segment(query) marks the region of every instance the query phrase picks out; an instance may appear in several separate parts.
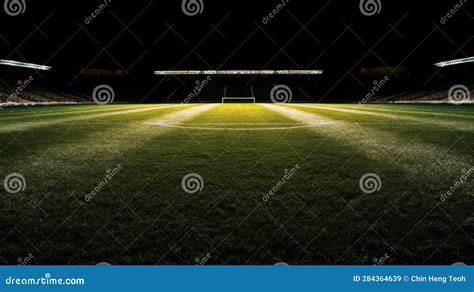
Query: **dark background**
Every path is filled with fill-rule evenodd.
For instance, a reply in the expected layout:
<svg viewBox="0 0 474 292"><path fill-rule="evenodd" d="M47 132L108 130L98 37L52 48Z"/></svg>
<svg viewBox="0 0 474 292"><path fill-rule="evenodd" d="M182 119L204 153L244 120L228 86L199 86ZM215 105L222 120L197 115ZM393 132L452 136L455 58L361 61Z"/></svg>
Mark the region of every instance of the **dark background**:
<svg viewBox="0 0 474 292"><path fill-rule="evenodd" d="M0 11L0 58L48 65L53 67L52 72L41 72L36 81L51 85L84 90L99 82L112 84L125 96L139 95L137 101L160 95L160 85L173 83L188 88L194 84L185 78L162 78L153 76L153 70L222 69L324 69L325 75L308 80L314 83L309 96L318 100L362 93L375 81L390 73L392 77L391 87L423 87L465 78L470 79L469 66L439 70L431 65L436 62L474 55L472 33L474 12L469 1L443 25L440 21L459 1L381 1L382 7L380 14L368 17L360 12L359 1L305 1L289 0L281 11L266 24L262 21L282 1L215 1L205 0L202 14L190 17L182 12L181 1L111 1L101 13L87 24L85 20L103 1L26 1L25 14L12 17ZM0 71L0 77L8 84L24 75L26 71L3 67ZM99 77L83 69L110 70L121 77ZM375 74L360 73L362 68L391 67Z"/></svg>

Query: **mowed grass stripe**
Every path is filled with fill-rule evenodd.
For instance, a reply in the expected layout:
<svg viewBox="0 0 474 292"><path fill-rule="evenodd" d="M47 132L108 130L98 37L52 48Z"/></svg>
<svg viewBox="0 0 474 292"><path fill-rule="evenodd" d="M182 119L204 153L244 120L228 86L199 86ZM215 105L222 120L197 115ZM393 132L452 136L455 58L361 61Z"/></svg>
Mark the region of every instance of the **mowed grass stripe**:
<svg viewBox="0 0 474 292"><path fill-rule="evenodd" d="M355 108L363 110L383 111L398 112L396 111L416 112L429 114L430 113L438 112L444 115L465 115L469 116L471 113L472 105L454 105L450 104L436 105L410 104L314 104L312 105L325 106L336 106L344 108Z"/></svg>
<svg viewBox="0 0 474 292"><path fill-rule="evenodd" d="M145 108L151 106L149 105L133 106L133 107L121 105L123 106L83 106L79 105L67 110L63 110L42 112L37 113L33 112L20 114L16 114L10 111L10 114L4 115L0 112L0 123L9 122L18 122L25 121L26 118L28 121L43 120L51 118L49 117L62 116L74 115L81 114L85 114L97 112L102 112L117 111L125 109L140 108Z"/></svg>
<svg viewBox="0 0 474 292"><path fill-rule="evenodd" d="M3 154L9 153L6 157L16 159L26 154L27 158L31 152L35 160L35 155L42 154L45 150L52 154L56 152L60 153L65 149L73 154L75 149L77 153L87 154L93 145L96 147L104 146L110 151L115 150L110 145L114 142L120 145L120 139L130 138L133 145L135 135L140 138L140 133L145 132L147 127L143 122L153 118L194 107L196 105L176 106L162 106L149 106L145 109L139 111L135 109L130 111L125 108L119 112L108 113L100 114L71 116L65 119L68 122L57 121L48 125L43 123L41 127L30 127L25 129L16 135L16 139L12 142L13 136L9 133L0 131L0 139L6 147L1 149ZM121 123L124 119L127 121L132 121L136 124L125 125ZM117 119L115 123L111 122L113 117ZM106 120L108 123L101 124L100 122ZM28 149L25 151L17 151L24 148Z"/></svg>
<svg viewBox="0 0 474 292"><path fill-rule="evenodd" d="M314 113L327 118L338 120L343 120L357 125L362 129L382 130L394 134L407 141L412 141L419 144L426 144L433 145L453 155L458 155L462 156L473 153L473 149L474 139L474 124L472 120L468 120L458 121L459 127L451 126L454 122L450 120L445 123L441 120L437 120L435 124L432 119L427 119L423 116L419 117L421 122L402 122L396 119L390 118L388 119L383 116L373 115L364 115L354 114L333 110L322 110L318 108L308 106L304 107L298 106L289 106L293 108ZM397 114L395 109L393 116ZM456 141L455 147L452 147Z"/></svg>
<svg viewBox="0 0 474 292"><path fill-rule="evenodd" d="M99 106L94 104L92 105L84 105L62 106L48 106L22 107L8 107L1 111L0 114L1 117L25 117L55 114L55 115L59 115L63 113L76 113L99 109L103 110L108 109L119 109L125 107L130 107L134 106L139 107L144 105L121 105L115 104L107 105L103 105ZM38 110L37 107L45 107L41 110Z"/></svg>
<svg viewBox="0 0 474 292"><path fill-rule="evenodd" d="M466 110L455 110L455 106L433 107L424 109L419 107L415 105L393 105L389 106L385 105L366 105L362 104L358 105L348 105L332 104L328 105L324 104L321 104L322 107L326 106L335 107L346 109L350 109L359 111L380 112L386 112L402 114L426 115L430 116L443 118L448 117L464 119L473 119L472 111Z"/></svg>
<svg viewBox="0 0 474 292"><path fill-rule="evenodd" d="M41 153L46 150L53 156L57 153L68 152L74 154L74 152L79 153L82 160L87 160L88 155L95 157L97 153L103 152L105 153L109 152L109 159L113 154L120 156L120 152L128 148L136 147L141 143L143 139L147 139L151 135L158 135L170 129L152 125L147 125L145 122L161 116L173 116L177 115L184 120L191 118L196 112L195 108L204 108L208 110L209 106L190 105L188 106L171 106L149 107L147 111L143 110L124 111L119 114L131 115L127 117L123 116L119 118L134 121L134 123L126 124L107 124L95 125L97 120L109 118L110 114L95 115L86 119L92 124L77 124L55 123L55 127L49 127L31 128L21 134L17 139L28 149L28 153L33 153L34 157L29 157L26 162L37 159L36 153ZM17 148L15 141L10 147L9 152L13 154L7 157L12 159L20 157L26 153L15 151ZM52 142L51 138L54 134L57 138L57 145L50 147L48 143ZM10 140L13 138L7 134L1 140ZM71 131L65 138L62 134L66 131ZM31 135L39 137L31 142ZM97 152L93 151L95 148Z"/></svg>
<svg viewBox="0 0 474 292"><path fill-rule="evenodd" d="M73 154L75 149L77 153L87 153L90 149L92 143L99 143L108 139L108 135L112 135L114 130L123 128L122 119L128 121L132 120L140 123L134 131L138 133L144 129L140 122L154 117L186 108L187 106L172 106L172 107L160 105L161 106L148 106L146 111L133 111L133 116L122 114L128 109L125 107L119 112L107 113L108 115L97 114L85 115L80 114L68 116L65 120L69 122L56 121L48 125L42 123L40 127L33 126L25 128L21 131L9 132L2 132L0 127L0 137L1 145L5 146L0 148L1 153L7 160L29 157L34 160L36 155L43 155L46 151L52 153L57 152L61 153L65 148ZM109 123L96 124L105 120ZM113 124L113 117L119 121ZM103 143L105 147L110 144ZM113 146L108 149L113 150ZM81 145L86 144L84 148Z"/></svg>
<svg viewBox="0 0 474 292"><path fill-rule="evenodd" d="M463 121L454 121L451 119L446 119L442 120L438 117L434 116L430 117L422 116L414 116L399 114L395 111L391 114L385 113L362 111L355 109L347 109L336 107L326 106L306 105L302 105L294 104L293 106L299 107L303 107L313 108L325 111L332 111L341 112L350 114L346 116L359 115L363 115L368 116L379 117L382 119L390 119L396 122L404 123L402 121L408 121L418 123L430 123L435 124L438 126L454 128L464 130L474 130L472 123L467 123Z"/></svg>
<svg viewBox="0 0 474 292"><path fill-rule="evenodd" d="M416 176L421 175L429 176L435 173L442 177L446 176L446 173L453 175L457 174L463 169L469 169L474 166L472 156L468 155L453 155L446 152L446 148L436 146L425 143L420 143L407 140L403 137L399 137L396 133L390 133L387 129L379 130L372 128L362 126L349 121L331 119L318 115L322 112L317 108L314 108L312 112L295 109L287 106L265 105L264 106L286 116L303 123L309 123L311 115L318 119L327 119L333 123L323 127L314 127L313 130L321 132L328 136L338 139L344 140L348 145L352 145L354 150L368 157L373 157L381 161L388 163L394 163L406 172ZM437 168L437 163L443 164L444 169ZM427 170L431 170L431 173L426 173ZM398 160L393 160L395 156Z"/></svg>
<svg viewBox="0 0 474 292"><path fill-rule="evenodd" d="M73 110L65 112L60 113L56 113L52 112L47 114L43 116L30 114L30 116L27 122L31 121L38 122L52 120L56 118L70 117L79 118L82 114L101 113L116 113L120 112L129 111L133 113L134 110L147 109L174 106L165 104L163 105L151 105L129 106L122 106L124 105L118 107L114 106L87 106L87 109L83 110L84 106L77 106L77 110ZM16 119L14 118L24 119L24 117L6 117L5 120L11 122L7 119ZM1 121L4 119L0 119L0 123ZM176 106L181 106L179 105L173 105ZM17 120L13 122L18 122Z"/></svg>
<svg viewBox="0 0 474 292"><path fill-rule="evenodd" d="M99 113L93 113L89 115L78 116L77 114L70 114L60 118L54 118L50 120L46 121L37 120L32 122L9 123L9 124L0 126L0 133L3 132L24 131L24 130L38 127L42 127L49 126L71 122L88 121L95 119L104 118L110 118L116 116L121 120L125 120L129 114L152 111L161 109L181 107L187 107L182 105L161 105L159 106L148 106L143 108L133 109L127 109L125 108L118 110L109 111L105 109Z"/></svg>

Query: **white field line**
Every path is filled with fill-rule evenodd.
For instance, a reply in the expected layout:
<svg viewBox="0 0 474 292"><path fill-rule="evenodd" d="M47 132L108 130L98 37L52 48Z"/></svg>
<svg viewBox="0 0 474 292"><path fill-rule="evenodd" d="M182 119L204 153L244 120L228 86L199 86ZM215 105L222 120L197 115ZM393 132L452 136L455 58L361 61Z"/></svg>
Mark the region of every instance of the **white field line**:
<svg viewBox="0 0 474 292"><path fill-rule="evenodd" d="M142 112L144 112L163 109L173 107L184 107L188 105L167 105L169 106L146 107L146 108L126 110L116 111L96 114L92 115L82 116L76 116L65 118L56 119L52 121L43 122L41 121L14 123L0 126L0 133L5 132L20 131L32 128L53 125L65 123L70 122L100 118L119 115L124 115Z"/></svg>
<svg viewBox="0 0 474 292"><path fill-rule="evenodd" d="M400 120L416 122L423 124L430 123L446 127L452 127L457 129L466 130L471 130L474 128L468 124L461 121L450 121L440 120L434 116L429 118L421 118L405 116L393 114L378 113L374 112L363 111L352 109L344 109L335 107L325 106L306 105L298 104L291 104L291 106L311 108L332 111L354 114L361 115L374 116L378 117L391 119L397 121L402 121Z"/></svg>
<svg viewBox="0 0 474 292"><path fill-rule="evenodd" d="M413 175L418 175L423 174L434 165L436 161L443 165L444 168L436 164L436 172L440 175L451 175L459 172L463 169L470 169L473 165L472 157L460 156L447 153L447 149L435 146L431 144L406 141L386 131L376 130L369 128L364 128L357 124L340 120L332 120L332 123L327 127L315 127L311 129L317 131L323 135L335 140L339 140L358 151L363 155L371 159L375 159L379 161L396 162L398 167ZM310 123L314 120L325 119L315 114L304 112L281 105L261 105L286 117L302 123ZM411 160L415 161L412 163L408 162Z"/></svg>
<svg viewBox="0 0 474 292"><path fill-rule="evenodd" d="M295 124L284 126L283 125L277 126L268 125L266 126L261 126L255 127L255 124L249 124L248 127L235 127L238 125L223 124L226 126L222 126L222 124L218 124L222 127L214 127L207 125L201 125L197 124L189 126L180 124L160 124L160 126L164 127L185 129L194 130L198 130L221 131L257 131L280 130L287 130L294 129L309 128L317 126L321 126L323 124L313 125L306 125L302 124L296 125ZM244 126L244 124L239 124L240 126Z"/></svg>

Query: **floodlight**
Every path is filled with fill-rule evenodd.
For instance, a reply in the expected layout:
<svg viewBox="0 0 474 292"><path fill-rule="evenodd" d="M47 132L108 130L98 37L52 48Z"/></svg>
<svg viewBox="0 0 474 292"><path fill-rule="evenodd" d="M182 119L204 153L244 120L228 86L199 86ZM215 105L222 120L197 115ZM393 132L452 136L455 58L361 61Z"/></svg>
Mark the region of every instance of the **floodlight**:
<svg viewBox="0 0 474 292"><path fill-rule="evenodd" d="M0 65L12 66L17 67L27 68L40 70L44 70L46 71L52 69L50 66L34 64L32 63L27 63L10 60L8 60L0 59Z"/></svg>
<svg viewBox="0 0 474 292"><path fill-rule="evenodd" d="M323 70L161 70L155 71L155 75L319 75L323 74Z"/></svg>
<svg viewBox="0 0 474 292"><path fill-rule="evenodd" d="M442 68L443 67L457 65L466 63L470 63L474 62L474 57L470 57L466 58L458 59L448 61L438 62L440 63L435 63L434 66Z"/></svg>

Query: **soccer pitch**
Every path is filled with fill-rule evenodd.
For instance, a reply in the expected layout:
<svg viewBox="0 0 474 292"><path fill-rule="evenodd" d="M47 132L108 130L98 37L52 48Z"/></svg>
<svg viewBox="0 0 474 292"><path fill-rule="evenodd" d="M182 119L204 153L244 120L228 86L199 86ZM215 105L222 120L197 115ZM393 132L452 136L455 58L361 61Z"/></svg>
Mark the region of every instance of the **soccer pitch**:
<svg viewBox="0 0 474 292"><path fill-rule="evenodd" d="M198 264L377 264L451 264L457 262L473 263L473 240L474 108L469 106L439 105L265 104L189 104L121 105L105 106L14 107L0 111L1 177L17 174L19 186L5 181L0 198L0 262L11 265L30 255L32 264ZM369 176L368 182L360 179Z"/></svg>

